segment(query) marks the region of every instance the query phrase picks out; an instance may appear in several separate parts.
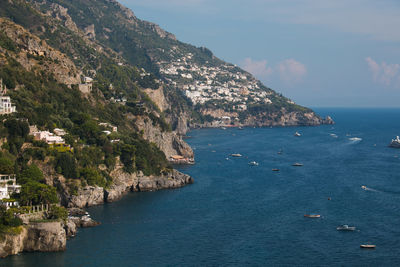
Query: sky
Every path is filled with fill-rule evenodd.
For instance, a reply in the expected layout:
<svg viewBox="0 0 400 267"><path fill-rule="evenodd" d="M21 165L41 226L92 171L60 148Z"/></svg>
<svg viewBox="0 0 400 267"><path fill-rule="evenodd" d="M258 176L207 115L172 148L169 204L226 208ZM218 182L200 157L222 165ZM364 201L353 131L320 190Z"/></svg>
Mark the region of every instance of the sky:
<svg viewBox="0 0 400 267"><path fill-rule="evenodd" d="M206 46L218 57L228 62L236 64L251 73L269 87L293 100L299 104L311 107L400 107L400 1L386 0L245 0L118 0L124 5L130 8L138 18L159 24L163 29L176 35L179 40L197 46Z"/></svg>

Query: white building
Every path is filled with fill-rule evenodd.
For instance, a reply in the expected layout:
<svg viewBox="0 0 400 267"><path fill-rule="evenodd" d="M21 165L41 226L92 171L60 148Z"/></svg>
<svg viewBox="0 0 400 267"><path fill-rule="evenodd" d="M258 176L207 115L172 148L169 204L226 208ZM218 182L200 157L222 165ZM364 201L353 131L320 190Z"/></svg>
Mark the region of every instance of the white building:
<svg viewBox="0 0 400 267"><path fill-rule="evenodd" d="M10 198L13 193L20 193L21 189L21 186L16 184L16 175L14 174L8 175L10 174L0 174L0 204L4 205L8 208L14 206L18 206L18 202L11 199Z"/></svg>
<svg viewBox="0 0 400 267"><path fill-rule="evenodd" d="M9 96L1 96L0 99L0 115L9 114L16 112L16 107L13 105L12 104L11 100Z"/></svg>
<svg viewBox="0 0 400 267"><path fill-rule="evenodd" d="M52 131L57 135L59 136L63 136L66 135L66 131L64 129L56 128Z"/></svg>
<svg viewBox="0 0 400 267"><path fill-rule="evenodd" d="M4 96L5 93L6 95L7 89L5 85L4 86L1 78L0 80L0 115L9 114L16 112L16 108L15 105L12 104L11 99L9 96Z"/></svg>
<svg viewBox="0 0 400 267"><path fill-rule="evenodd" d="M48 144L64 144L65 142L63 138L47 131L37 131L39 132L34 132L33 135L35 140L40 140L44 141Z"/></svg>

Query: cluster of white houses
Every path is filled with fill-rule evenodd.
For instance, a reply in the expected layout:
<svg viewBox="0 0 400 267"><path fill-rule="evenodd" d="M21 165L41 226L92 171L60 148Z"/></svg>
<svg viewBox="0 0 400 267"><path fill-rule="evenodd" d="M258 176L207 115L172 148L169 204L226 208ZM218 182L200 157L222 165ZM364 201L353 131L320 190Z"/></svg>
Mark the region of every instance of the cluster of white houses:
<svg viewBox="0 0 400 267"><path fill-rule="evenodd" d="M0 174L0 204L6 206L7 208L15 206L18 206L18 202L10 197L13 195L11 194L16 193L20 193L21 187L20 185L16 184L16 175L14 174Z"/></svg>
<svg viewBox="0 0 400 267"><path fill-rule="evenodd" d="M159 62L160 72L165 75L166 79L182 90L189 99L195 104L199 103L203 104L208 101L213 100L218 100L227 103L232 103L234 109L239 110L246 110L248 103L272 104L272 102L269 97L273 92L265 90L260 87L259 81L249 74L239 70L235 65L223 64L219 66L206 65L199 66L193 59L193 54L189 53L173 61L163 62Z"/></svg>

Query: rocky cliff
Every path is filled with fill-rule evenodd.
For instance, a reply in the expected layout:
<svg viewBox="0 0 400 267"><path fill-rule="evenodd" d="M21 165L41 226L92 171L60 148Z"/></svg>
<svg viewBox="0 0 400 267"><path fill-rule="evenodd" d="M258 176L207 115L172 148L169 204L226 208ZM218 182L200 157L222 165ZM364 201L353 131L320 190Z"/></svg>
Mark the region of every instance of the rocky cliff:
<svg viewBox="0 0 400 267"><path fill-rule="evenodd" d="M193 178L176 170L157 176L145 176L142 172L132 174L124 172L121 165L120 167L110 173L113 180L112 184L107 188L88 186L82 188L74 195L65 195L64 198L67 199L67 207L75 207L82 208L102 204L105 202L113 202L118 200L128 192L135 192L154 191L164 189L169 189L178 188L194 182Z"/></svg>
<svg viewBox="0 0 400 267"><path fill-rule="evenodd" d="M41 251L45 252L56 251L64 251L66 248L66 232L61 222L47 222L43 223L35 223L25 226L21 226L19 234L4 234L0 243L0 257L4 257L17 254L21 252Z"/></svg>

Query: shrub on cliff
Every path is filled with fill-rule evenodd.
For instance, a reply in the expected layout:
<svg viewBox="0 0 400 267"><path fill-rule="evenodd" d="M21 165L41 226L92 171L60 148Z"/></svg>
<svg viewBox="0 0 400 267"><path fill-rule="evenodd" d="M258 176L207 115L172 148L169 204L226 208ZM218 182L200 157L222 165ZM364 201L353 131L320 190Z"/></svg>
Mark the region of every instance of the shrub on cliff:
<svg viewBox="0 0 400 267"><path fill-rule="evenodd" d="M48 219L57 219L66 220L68 216L68 212L67 209L61 206L59 206L53 205L53 207L52 205L48 214Z"/></svg>
<svg viewBox="0 0 400 267"><path fill-rule="evenodd" d="M106 182L104 178L97 169L93 168L84 168L80 170L80 177L86 180L87 184L90 185L97 185L103 187L105 186Z"/></svg>
<svg viewBox="0 0 400 267"><path fill-rule="evenodd" d="M6 208L5 207L0 205L0 229L3 227L16 227L22 225L22 220L19 218L15 217L12 211L13 210L6 210Z"/></svg>

